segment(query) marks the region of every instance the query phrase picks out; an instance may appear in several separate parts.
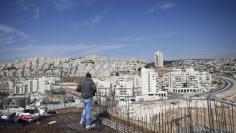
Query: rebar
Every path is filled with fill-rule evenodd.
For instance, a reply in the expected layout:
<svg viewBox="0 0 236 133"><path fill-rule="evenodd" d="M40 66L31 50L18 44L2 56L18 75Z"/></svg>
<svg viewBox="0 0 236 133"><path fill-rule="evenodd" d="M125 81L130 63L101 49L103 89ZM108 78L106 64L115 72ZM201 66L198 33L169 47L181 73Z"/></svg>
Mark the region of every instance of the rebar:
<svg viewBox="0 0 236 133"><path fill-rule="evenodd" d="M162 103L156 107L161 109L156 113L152 111L148 112L144 112L146 114L135 117L131 114L127 115L128 112L124 110L117 114L122 114L120 115L114 115L111 119L115 118L115 124L111 124L111 126L114 125L115 129L124 133L148 133L146 132L155 133L173 133L177 132L180 133L184 132L189 133L199 133L214 132L233 133L235 129L234 122L235 121L234 114L234 109L236 106L233 104L229 104L225 102L217 101L208 99L210 100L204 101L206 100L198 101L200 100L192 101L187 100L182 102L185 102L187 106L183 107L183 104L179 105L167 105ZM108 104L108 107L111 113L116 108L109 108L114 105ZM150 105L145 104L142 108L150 108ZM121 125L122 130L119 130L120 126ZM131 106L132 104L127 105Z"/></svg>

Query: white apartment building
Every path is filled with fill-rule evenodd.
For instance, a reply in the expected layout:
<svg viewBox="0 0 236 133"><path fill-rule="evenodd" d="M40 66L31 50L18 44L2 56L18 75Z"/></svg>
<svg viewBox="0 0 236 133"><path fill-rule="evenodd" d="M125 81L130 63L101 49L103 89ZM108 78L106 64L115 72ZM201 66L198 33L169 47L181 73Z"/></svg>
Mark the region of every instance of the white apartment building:
<svg viewBox="0 0 236 133"><path fill-rule="evenodd" d="M142 94L142 84L140 75L133 75L133 80L134 94L136 96L141 96Z"/></svg>
<svg viewBox="0 0 236 133"><path fill-rule="evenodd" d="M106 96L111 96L112 92L112 88L111 83L110 81L104 81L96 79L93 79L95 83L97 88L97 92L101 93L101 96L105 97Z"/></svg>
<svg viewBox="0 0 236 133"><path fill-rule="evenodd" d="M27 80L27 84L29 85L29 91L30 89L29 93L37 92L39 89L39 80L35 79L31 79L33 80Z"/></svg>
<svg viewBox="0 0 236 133"><path fill-rule="evenodd" d="M182 88L183 86L184 81L182 71L181 69L172 69L171 72L170 72L165 75L167 75L166 77L168 78L164 79L168 81L166 82L164 82L168 84L168 87L173 88Z"/></svg>
<svg viewBox="0 0 236 133"><path fill-rule="evenodd" d="M127 99L126 97L130 97L134 96L134 85L132 77L128 76L122 76L124 77L119 77L116 81L114 85L115 96L118 100L123 101Z"/></svg>
<svg viewBox="0 0 236 133"><path fill-rule="evenodd" d="M154 56L155 66L158 67L162 68L163 66L164 57L162 52L158 51L154 53Z"/></svg>
<svg viewBox="0 0 236 133"><path fill-rule="evenodd" d="M109 96L107 97L112 96L113 93L115 98L115 99L119 101L125 101L127 100L132 101L136 101L157 100L162 98L166 99L167 97L167 92L163 91L160 90L160 80L157 73L156 73L154 69L141 68L141 76L139 75L127 75L117 76L111 77L105 81L97 80L99 79L94 79L94 81L97 86L98 91L101 91L101 95L102 97Z"/></svg>
<svg viewBox="0 0 236 133"><path fill-rule="evenodd" d="M199 74L200 86L204 87L208 89L209 88L210 89L212 85L212 81L211 74L208 72L199 72Z"/></svg>
<svg viewBox="0 0 236 133"><path fill-rule="evenodd" d="M141 74L142 90L142 94L145 95L152 95L157 92L159 91L159 87L158 82L159 77L158 76L154 69L142 68L141 70Z"/></svg>
<svg viewBox="0 0 236 133"><path fill-rule="evenodd" d="M20 95L27 94L31 93L38 92L42 94L46 94L45 93L46 90L50 90L52 85L56 83L54 82L57 80L59 80L59 78L51 77L43 77L41 78L36 79L32 79L17 81L8 81L9 86L9 90L11 91L13 95Z"/></svg>
<svg viewBox="0 0 236 133"><path fill-rule="evenodd" d="M168 80L164 83L169 87L167 87L170 92L185 94L195 94L203 92L208 90L208 87L211 87L211 75L207 72L202 72L196 71L192 68L186 69L185 73L184 71L183 73L181 69L176 69L174 68L164 76L164 80Z"/></svg>
<svg viewBox="0 0 236 133"><path fill-rule="evenodd" d="M113 95L111 94L115 92L112 91L112 85L110 81L95 79L92 80L95 82L97 89L97 96L100 96L96 98L100 98L101 102L101 104L105 105L107 103L108 97L110 97Z"/></svg>
<svg viewBox="0 0 236 133"><path fill-rule="evenodd" d="M158 75L155 71L154 69L142 68L141 71L142 90L142 96L138 99L142 101L142 99L145 100L156 100L162 98L167 98L167 93L163 91L160 90L160 80Z"/></svg>
<svg viewBox="0 0 236 133"><path fill-rule="evenodd" d="M185 72L186 76L183 77L186 78L186 83L188 88L200 88L199 82L200 84L199 77L199 71L194 71L194 69L192 68L188 68L190 69L186 69L186 74Z"/></svg>
<svg viewBox="0 0 236 133"><path fill-rule="evenodd" d="M16 82L12 84L12 87L11 85L13 92L12 90L13 94L17 94L21 95L26 94L29 92L27 82L21 82L23 81L19 82Z"/></svg>
<svg viewBox="0 0 236 133"><path fill-rule="evenodd" d="M51 85L54 84L55 84L55 79L52 77L46 77L42 76L44 77L38 79L38 90L36 90L40 93L45 94L45 91L48 90L48 91L51 90Z"/></svg>

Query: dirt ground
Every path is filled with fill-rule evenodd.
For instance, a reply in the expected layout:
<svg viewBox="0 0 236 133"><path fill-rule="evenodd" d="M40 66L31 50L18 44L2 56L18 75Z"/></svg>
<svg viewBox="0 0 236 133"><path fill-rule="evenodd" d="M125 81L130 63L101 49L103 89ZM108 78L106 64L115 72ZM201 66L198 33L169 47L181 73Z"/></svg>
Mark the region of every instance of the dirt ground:
<svg viewBox="0 0 236 133"><path fill-rule="evenodd" d="M57 114L52 115L44 118L40 118L40 119L31 123L9 123L1 122L0 125L0 129L1 133L116 133L116 131L102 125L101 124L97 119L98 118L94 118L95 120L94 122L97 126L93 129L88 130L79 123L80 121L81 112L82 110L77 108L73 108L71 109L57 110ZM53 121L57 121L55 123L51 124L48 123Z"/></svg>

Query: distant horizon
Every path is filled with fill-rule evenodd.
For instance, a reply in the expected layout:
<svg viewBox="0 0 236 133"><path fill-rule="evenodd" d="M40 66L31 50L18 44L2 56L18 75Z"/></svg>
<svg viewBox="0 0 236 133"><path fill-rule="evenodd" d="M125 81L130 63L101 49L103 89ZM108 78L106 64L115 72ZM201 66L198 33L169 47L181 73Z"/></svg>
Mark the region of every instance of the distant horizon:
<svg viewBox="0 0 236 133"><path fill-rule="evenodd" d="M67 58L75 58L75 59L87 57L92 56L96 56L109 58L118 59L143 59L145 63L154 63L154 59L150 60L149 61L143 58L139 57L112 57L108 56L96 55L85 55L85 56L69 57L70 56L66 57L42 57L44 56L38 57L30 57L19 59L14 60L10 62L11 61L7 62L0 62L0 64L3 64L14 63L15 61L24 60L36 58L38 59L43 58L52 59ZM186 60L208 60L223 59L228 59L233 58L231 59L236 59L236 57L221 57L219 58L190 58L174 59L164 59L164 63L166 61L171 61Z"/></svg>
<svg viewBox="0 0 236 133"><path fill-rule="evenodd" d="M164 52L164 59L169 60L197 58L213 58L236 57L236 1L234 0L186 0L176 1L172 0L168 1L164 0L122 0L118 1L114 0L42 0L38 1L24 0L0 0L0 63L13 61L20 58L41 57L45 56L50 58L61 57L75 57L96 54L109 57L128 58L134 58L132 57L142 58L149 62L153 59L153 53L158 50Z"/></svg>

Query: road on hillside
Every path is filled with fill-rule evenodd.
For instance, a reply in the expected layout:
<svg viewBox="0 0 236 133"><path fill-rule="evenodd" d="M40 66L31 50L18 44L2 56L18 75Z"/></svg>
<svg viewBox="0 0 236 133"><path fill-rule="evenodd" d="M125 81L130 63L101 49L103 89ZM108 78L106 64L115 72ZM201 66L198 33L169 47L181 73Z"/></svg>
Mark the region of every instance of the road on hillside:
<svg viewBox="0 0 236 133"><path fill-rule="evenodd" d="M218 87L216 89L210 90L211 91L205 93L204 96L205 94L206 98L210 98L210 97L214 96L224 99L226 99L231 96L236 95L236 88L235 84L236 84L235 80L232 79L227 77L226 77L219 76L216 78L222 81L222 84Z"/></svg>

